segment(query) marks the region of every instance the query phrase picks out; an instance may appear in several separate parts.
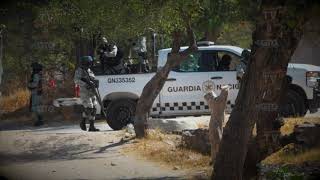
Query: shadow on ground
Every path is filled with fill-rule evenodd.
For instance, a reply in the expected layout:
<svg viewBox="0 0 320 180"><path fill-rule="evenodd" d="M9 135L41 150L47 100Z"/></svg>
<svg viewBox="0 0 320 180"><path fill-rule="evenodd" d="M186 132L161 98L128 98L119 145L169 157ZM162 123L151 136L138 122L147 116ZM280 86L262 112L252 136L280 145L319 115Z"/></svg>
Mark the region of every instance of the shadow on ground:
<svg viewBox="0 0 320 180"><path fill-rule="evenodd" d="M48 136L44 139L37 142L33 142L29 144L26 141L22 140L21 141L17 140L14 148L19 148L24 149L20 152L16 153L10 153L10 151L5 151L0 152L0 164L5 165L18 162L23 162L23 163L35 161L56 160L70 160L93 159L104 158L108 155L117 156L117 154L112 154L114 148L124 145L130 141L135 138L126 139L122 139L114 143L110 143L104 146L95 145L94 143L90 144L90 142L85 139L84 140L85 143L81 142L74 143L73 141L82 137L78 134L65 138L60 138L61 135L54 135ZM96 155L101 154L101 157Z"/></svg>
<svg viewBox="0 0 320 180"><path fill-rule="evenodd" d="M119 146L123 145L129 142L134 139L136 138L133 137L125 140L123 140L121 139L120 141L116 143L110 144L106 146L99 148L99 150L94 153L103 153L108 149Z"/></svg>
<svg viewBox="0 0 320 180"><path fill-rule="evenodd" d="M185 180L190 178L178 177L169 177L165 176L163 177L155 177L157 178L153 177L140 177L136 178L120 179L121 180Z"/></svg>

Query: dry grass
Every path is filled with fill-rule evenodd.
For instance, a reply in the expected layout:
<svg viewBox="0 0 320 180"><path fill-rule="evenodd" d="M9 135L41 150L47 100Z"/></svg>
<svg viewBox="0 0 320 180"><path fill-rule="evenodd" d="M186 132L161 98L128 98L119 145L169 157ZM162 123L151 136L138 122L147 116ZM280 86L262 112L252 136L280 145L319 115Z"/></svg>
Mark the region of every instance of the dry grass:
<svg viewBox="0 0 320 180"><path fill-rule="evenodd" d="M183 168L203 168L209 166L210 158L209 156L204 156L196 152L182 148L177 146L180 142L180 136L161 133L161 130L150 130L147 138L136 141L138 142L132 145L135 147L130 147L130 152L134 148L134 153L139 154L146 158L165 163L173 166L177 166ZM320 160L320 148L317 148L306 151L298 152L298 154L293 155L284 151L282 152L280 151L269 156L265 161L274 162L289 162L287 163L302 162L312 160ZM284 125L281 129L281 132L283 135L292 133L295 125L304 123L305 122L316 123L320 123L320 117L308 118L287 118ZM199 123L198 126L202 127L207 125L203 123ZM255 135L255 128L253 132Z"/></svg>
<svg viewBox="0 0 320 180"><path fill-rule="evenodd" d="M28 90L24 89L20 89L7 96L0 97L0 108L1 114L13 112L24 107L28 106L29 102L29 97L30 95Z"/></svg>
<svg viewBox="0 0 320 180"><path fill-rule="evenodd" d="M320 125L320 117L305 117L303 118L289 118L285 119L285 123L281 128L281 134L283 135L287 135L292 133L295 125L300 124L302 124L306 122L313 123L319 123Z"/></svg>
<svg viewBox="0 0 320 180"><path fill-rule="evenodd" d="M209 124L204 122L197 122L196 124L199 129L208 129L209 128Z"/></svg>
<svg viewBox="0 0 320 180"><path fill-rule="evenodd" d="M278 151L272 154L262 161L262 163L267 164L301 164L305 162L307 162L320 161L320 147L316 147L309 149L303 149L300 147L293 144L288 144L288 145L284 147ZM284 125L281 128L281 134L284 135L288 135L292 133L295 125L302 124L306 122L311 123L320 123L320 117L307 117L303 118L287 118Z"/></svg>
<svg viewBox="0 0 320 180"><path fill-rule="evenodd" d="M149 130L148 137L143 139L139 140L130 147L129 147L124 151L134 153L140 155L141 157L156 161L180 169L187 169L192 168L193 170L198 169L204 169L209 168L210 158L209 156L205 156L199 153L176 146L180 143L180 136L176 135L168 134L164 134L159 131L161 130Z"/></svg>
<svg viewBox="0 0 320 180"><path fill-rule="evenodd" d="M274 153L261 162L267 164L301 164L305 162L319 162L320 160L320 147L317 147L309 149L305 149L305 150L297 148L294 144L289 144L283 148L275 153Z"/></svg>

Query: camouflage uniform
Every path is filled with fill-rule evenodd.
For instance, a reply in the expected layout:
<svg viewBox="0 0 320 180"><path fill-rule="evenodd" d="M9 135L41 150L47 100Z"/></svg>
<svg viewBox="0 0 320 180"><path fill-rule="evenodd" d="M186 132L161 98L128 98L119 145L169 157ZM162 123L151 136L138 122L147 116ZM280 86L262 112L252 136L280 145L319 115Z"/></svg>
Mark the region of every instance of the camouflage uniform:
<svg viewBox="0 0 320 180"><path fill-rule="evenodd" d="M123 53L115 44L111 43L110 44L104 36L102 39L102 43L98 48L97 53L99 54L102 71L103 74L121 74L125 73L125 70L122 58L123 58ZM107 66L107 69L104 67Z"/></svg>
<svg viewBox="0 0 320 180"><path fill-rule="evenodd" d="M240 62L236 67L237 75L237 79L240 80L241 80L246 70L246 66L247 66L244 62Z"/></svg>
<svg viewBox="0 0 320 180"><path fill-rule="evenodd" d="M31 98L30 107L31 111L35 117L36 119L35 126L38 126L43 124L42 119L42 113L41 109L42 102L41 104L42 98L42 65L41 65L37 63L33 63L32 65L33 71L31 78L31 79L28 84L28 87L31 92Z"/></svg>
<svg viewBox="0 0 320 180"><path fill-rule="evenodd" d="M94 123L96 112L97 98L94 92L94 87L91 86L90 83L95 77L93 73L90 69L89 67L82 67L84 66L77 68L75 72L74 81L76 85L79 85L80 89L80 96L81 102L83 106L82 118L83 118L80 124L80 126L82 130L86 130L85 121L87 120L90 122L90 126L89 131L97 131L99 130L94 127ZM84 57L89 57L92 59L89 55Z"/></svg>
<svg viewBox="0 0 320 180"><path fill-rule="evenodd" d="M137 53L139 61L139 70L137 71L142 72L148 72L149 70L148 62L147 57L147 51L146 40L146 36L145 38L144 36L139 39L138 44L133 47L134 51Z"/></svg>
<svg viewBox="0 0 320 180"><path fill-rule="evenodd" d="M250 58L250 51L246 49L245 49L242 51L241 58L242 56L240 64L236 67L237 75L237 79L240 81L241 80L243 76L246 71L247 66Z"/></svg>

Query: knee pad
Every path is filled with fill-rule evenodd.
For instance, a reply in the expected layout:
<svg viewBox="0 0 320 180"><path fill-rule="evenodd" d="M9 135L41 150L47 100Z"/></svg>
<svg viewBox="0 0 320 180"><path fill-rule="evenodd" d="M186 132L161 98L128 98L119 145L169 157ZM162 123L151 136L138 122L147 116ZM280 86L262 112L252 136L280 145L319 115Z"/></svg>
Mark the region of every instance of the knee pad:
<svg viewBox="0 0 320 180"><path fill-rule="evenodd" d="M88 120L94 120L95 118L96 112L96 108L84 108L83 114L84 113L86 118L88 118Z"/></svg>
<svg viewBox="0 0 320 180"><path fill-rule="evenodd" d="M85 108L84 107L83 112L88 116L92 114L92 109L94 108Z"/></svg>

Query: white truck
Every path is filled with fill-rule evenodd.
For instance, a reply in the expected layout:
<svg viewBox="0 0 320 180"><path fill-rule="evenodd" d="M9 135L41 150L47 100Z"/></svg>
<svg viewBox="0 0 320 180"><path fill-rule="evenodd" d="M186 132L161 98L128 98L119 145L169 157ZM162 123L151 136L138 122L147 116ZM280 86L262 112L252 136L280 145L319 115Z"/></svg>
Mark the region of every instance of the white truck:
<svg viewBox="0 0 320 180"><path fill-rule="evenodd" d="M228 105L232 107L236 99L239 88L239 83L236 77L237 72L235 67L240 63L242 48L233 46L207 44L198 47L198 51L193 53L178 67L171 71L160 93L155 100L149 114L152 117L185 116L196 116L205 114L209 114L209 108L204 98L204 91L211 88L219 94L221 86L229 84L230 88L228 99ZM146 73L144 74L101 75L96 76L100 83L99 91L106 111L108 123L112 129L117 130L122 129L131 119L134 114L137 100L138 100L146 83L156 74L154 73ZM285 103L281 109L286 116L295 115L304 116L308 110L312 113L316 112L320 104L320 67L318 66L303 64L289 64L288 68L287 75L291 82L285 98ZM159 70L165 65L168 55L171 51L171 48L159 50L157 66ZM228 58L223 57L227 55L232 62L225 63L223 60ZM188 47L181 47L182 51ZM99 106L98 113L102 110ZM229 66L226 68L221 66Z"/></svg>

